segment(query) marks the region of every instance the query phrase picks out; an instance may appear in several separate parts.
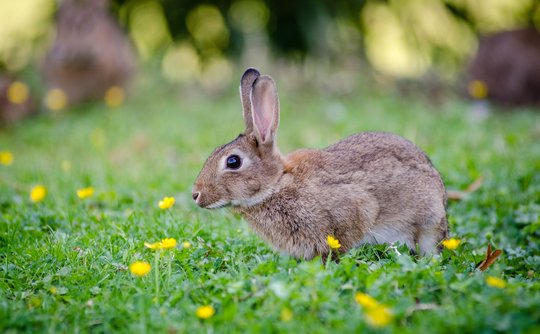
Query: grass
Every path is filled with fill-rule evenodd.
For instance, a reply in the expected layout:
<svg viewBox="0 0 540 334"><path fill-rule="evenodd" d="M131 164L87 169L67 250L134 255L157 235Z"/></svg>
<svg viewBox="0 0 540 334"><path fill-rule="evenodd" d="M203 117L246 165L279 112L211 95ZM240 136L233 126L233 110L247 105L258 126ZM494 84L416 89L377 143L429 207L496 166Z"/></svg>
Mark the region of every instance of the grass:
<svg viewBox="0 0 540 334"><path fill-rule="evenodd" d="M451 235L463 241L458 248L435 257L413 258L402 248L385 245L360 247L341 257L341 261L324 266L319 259L301 262L275 252L251 232L244 221L226 210L208 211L197 208L191 201L190 187L207 155L217 145L234 138L242 129L240 103L234 87L225 97L188 96L166 86L150 87L148 92L136 95L121 108L110 110L99 104L60 115L44 115L0 132L0 150L10 150L16 159L11 166L0 166L0 333L30 332L163 332L172 333L195 332L300 332L311 333L372 331L413 333L448 332L494 333L498 332L531 333L540 331L540 114L533 111L493 114L485 120L473 121L467 103L452 99L436 107L423 101L376 93L340 98L319 94L282 92L282 118L278 141L284 153L299 147L324 147L352 133L367 130L393 131L414 141L429 154L450 189L462 189L482 175L483 186L464 201L448 203ZM369 325L369 308L358 305L354 297L359 292L366 293L391 312L391 321L380 328ZM482 260L488 241L505 252L487 272L475 271L475 264ZM144 247L144 242L155 242L165 238L176 238L180 244L176 249L157 252ZM140 259L154 266L146 277L131 276L127 266ZM49 193L42 202L32 203L29 198L30 188L42 183ZM216 314L204 321L196 316L197 307L211 304ZM174 196L177 202L170 210L161 210L156 203L165 196ZM89 186L95 189L94 195L83 201L76 196L77 189ZM507 284L502 289L486 284L487 276L499 277ZM181 247L186 240L192 247Z"/></svg>

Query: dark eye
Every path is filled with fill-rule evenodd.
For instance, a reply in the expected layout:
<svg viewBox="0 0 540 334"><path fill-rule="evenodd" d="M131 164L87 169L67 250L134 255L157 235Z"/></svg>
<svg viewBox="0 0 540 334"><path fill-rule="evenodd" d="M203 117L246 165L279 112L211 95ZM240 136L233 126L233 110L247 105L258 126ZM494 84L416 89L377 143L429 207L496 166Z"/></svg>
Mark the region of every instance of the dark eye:
<svg viewBox="0 0 540 334"><path fill-rule="evenodd" d="M227 168L232 169L236 169L240 168L242 163L241 158L237 155L231 155L227 158L226 163Z"/></svg>

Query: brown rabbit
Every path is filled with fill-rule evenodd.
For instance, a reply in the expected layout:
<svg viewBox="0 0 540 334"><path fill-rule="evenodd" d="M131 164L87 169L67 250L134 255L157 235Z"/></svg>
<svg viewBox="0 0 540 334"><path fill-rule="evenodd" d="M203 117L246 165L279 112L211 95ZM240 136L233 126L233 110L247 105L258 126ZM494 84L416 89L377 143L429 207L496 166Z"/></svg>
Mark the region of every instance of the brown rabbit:
<svg viewBox="0 0 540 334"><path fill-rule="evenodd" d="M437 252L438 244L447 235L446 194L441 177L428 158L420 149L406 139L387 133L367 132L354 135L322 150L301 149L286 155L281 154L276 145L276 136L279 120L279 105L276 86L270 76L261 76L257 70L248 68L241 80L241 97L246 130L233 141L217 148L209 157L194 184L193 198L199 206L207 209L230 206L245 217L254 230L275 248L298 258L311 259L318 255L327 255L330 250L326 242L328 236L335 236L341 243L340 251L345 252L362 243L378 244L400 242L415 250L417 246L422 254Z"/></svg>
<svg viewBox="0 0 540 334"><path fill-rule="evenodd" d="M58 88L64 91L67 96L68 103L72 104L101 99L109 88L116 86L125 88L134 74L136 63L136 58L132 45L117 23L107 12L108 0L63 0L57 13L56 35L54 43L46 55L42 65L42 73L48 89Z"/></svg>
<svg viewBox="0 0 540 334"><path fill-rule="evenodd" d="M488 99L500 105L507 106L540 105L540 33L534 28L519 29L499 32L481 39L477 52L469 67L469 82L477 81L484 83L486 91L483 95ZM471 93L472 97L478 98Z"/></svg>

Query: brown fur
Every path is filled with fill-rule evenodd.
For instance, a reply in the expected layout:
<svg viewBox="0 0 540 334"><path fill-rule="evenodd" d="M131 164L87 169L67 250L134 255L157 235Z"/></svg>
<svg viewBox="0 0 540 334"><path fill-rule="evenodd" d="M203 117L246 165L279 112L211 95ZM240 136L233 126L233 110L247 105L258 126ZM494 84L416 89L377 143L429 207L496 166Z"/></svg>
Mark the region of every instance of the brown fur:
<svg viewBox="0 0 540 334"><path fill-rule="evenodd" d="M42 75L49 89L58 88L63 90L66 94L70 104L102 99L106 91L113 86L119 86L126 89L128 84L134 73L136 65L136 57L130 42L115 20L107 13L107 0L63 0L57 14L56 35L54 43L46 55L42 65Z"/></svg>
<svg viewBox="0 0 540 334"><path fill-rule="evenodd" d="M507 106L540 105L540 33L533 28L525 28L516 30L500 32L486 37L480 40L478 51L471 63L469 71L470 81L477 80L484 82L487 87L487 98L498 104Z"/></svg>
<svg viewBox="0 0 540 334"><path fill-rule="evenodd" d="M241 89L242 101L257 101L250 105L243 102L247 132L231 142L216 149L208 159L195 182L193 196L199 206L206 208L230 206L245 217L255 232L276 248L298 258L310 259L316 256L328 254L327 235L335 236L341 243L340 251L345 252L362 243L402 242L415 251L417 243L422 254L436 252L438 243L446 236L447 227L445 207L446 201L445 189L439 174L424 153L410 142L393 134L370 132L354 135L322 150L302 149L283 156L275 146L275 137L279 121L279 108L275 86L271 78L250 69L244 75ZM244 164L237 170L225 167L225 160L232 155L240 155ZM252 87L251 92L245 85Z"/></svg>

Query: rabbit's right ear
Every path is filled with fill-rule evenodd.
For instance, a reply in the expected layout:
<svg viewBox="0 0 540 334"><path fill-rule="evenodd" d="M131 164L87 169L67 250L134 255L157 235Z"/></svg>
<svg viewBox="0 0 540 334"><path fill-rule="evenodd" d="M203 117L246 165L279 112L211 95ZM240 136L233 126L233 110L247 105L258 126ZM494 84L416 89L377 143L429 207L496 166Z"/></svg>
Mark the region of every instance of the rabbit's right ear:
<svg viewBox="0 0 540 334"><path fill-rule="evenodd" d="M264 75L257 78L253 84L251 95L251 104L253 117L254 133L260 143L264 145L273 145L279 123L279 103L276 86L272 78L269 76Z"/></svg>
<svg viewBox="0 0 540 334"><path fill-rule="evenodd" d="M252 86L254 82L260 75L259 71L254 68L248 68L243 75L241 79L240 88L240 94L242 103L243 111L243 116L246 128L245 133L248 134L253 132L253 118L252 114L250 97Z"/></svg>

